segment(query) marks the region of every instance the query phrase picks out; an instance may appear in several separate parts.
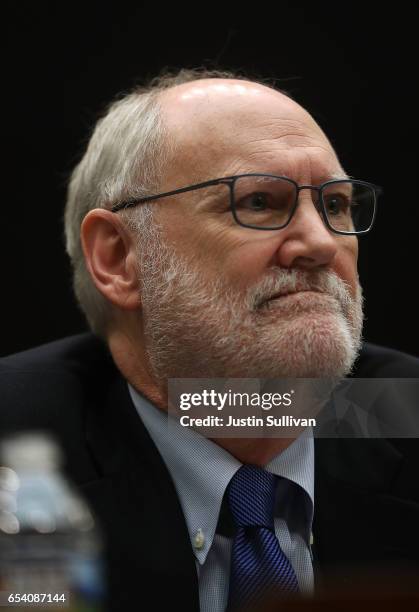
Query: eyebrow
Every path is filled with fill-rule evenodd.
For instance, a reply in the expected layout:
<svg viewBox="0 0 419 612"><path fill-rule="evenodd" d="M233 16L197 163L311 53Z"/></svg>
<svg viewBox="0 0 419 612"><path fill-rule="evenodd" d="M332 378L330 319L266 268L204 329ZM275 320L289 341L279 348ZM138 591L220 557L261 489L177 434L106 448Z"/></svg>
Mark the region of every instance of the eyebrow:
<svg viewBox="0 0 419 612"><path fill-rule="evenodd" d="M331 180L345 180L354 179L354 177L348 174L343 170L335 172L330 173L325 170L325 171L320 174L320 183L327 182ZM271 171L264 169L259 171L262 174L269 174L275 176L283 176L292 180L294 180L289 174L285 172L275 171ZM252 167L252 169L246 169L237 173L240 174L256 173L259 172Z"/></svg>
<svg viewBox="0 0 419 612"><path fill-rule="evenodd" d="M333 173L329 175L331 180L346 180L354 178L354 177L351 176L342 171L342 172Z"/></svg>

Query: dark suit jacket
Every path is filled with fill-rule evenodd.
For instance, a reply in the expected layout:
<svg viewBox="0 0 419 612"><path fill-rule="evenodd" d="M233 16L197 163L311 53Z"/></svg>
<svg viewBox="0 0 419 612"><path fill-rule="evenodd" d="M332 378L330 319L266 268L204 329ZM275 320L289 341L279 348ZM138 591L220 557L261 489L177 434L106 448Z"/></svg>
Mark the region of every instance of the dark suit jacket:
<svg viewBox="0 0 419 612"><path fill-rule="evenodd" d="M137 414L129 395L126 382L117 371L105 346L91 334L84 334L59 341L0 360L0 434L32 428L52 431L62 445L67 461L67 472L90 503L102 527L106 543L110 608L115 611L128 610L145 599L152 602L155 610L180 609L185 612L199 610L198 585L194 558L184 518L172 480L157 450ZM315 487L314 564L316 580L330 568L367 564L404 563L419 568L419 440L343 440L323 439L315 441ZM419 377L419 360L395 351L366 344L357 362L356 377ZM345 572L341 580L350 580L350 574Z"/></svg>

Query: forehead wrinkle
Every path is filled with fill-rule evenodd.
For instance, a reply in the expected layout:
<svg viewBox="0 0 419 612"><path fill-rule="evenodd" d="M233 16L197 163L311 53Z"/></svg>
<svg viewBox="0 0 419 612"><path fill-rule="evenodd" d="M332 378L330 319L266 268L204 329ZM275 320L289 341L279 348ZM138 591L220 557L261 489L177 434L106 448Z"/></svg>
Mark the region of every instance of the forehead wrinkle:
<svg viewBox="0 0 419 612"><path fill-rule="evenodd" d="M208 137L212 141L221 142L226 140L226 135L238 145L243 141L266 139L279 139L287 136L296 138L311 139L310 130L317 136L324 134L318 125L305 109L294 102L290 110L287 102L287 106L277 109L269 108L264 113L258 105L244 104L226 104L221 107L207 99L205 104L201 103L191 108L185 116L182 108L163 105L162 109L165 116L165 123L181 145L193 146L197 141L197 132L200 140ZM255 132L258 134L256 138L252 137ZM296 116L290 117L290 112ZM270 115L267 120L266 114Z"/></svg>
<svg viewBox="0 0 419 612"><path fill-rule="evenodd" d="M261 125L257 124L240 125L240 130L234 129L230 131L231 124L225 126L221 121L216 128L214 125L203 125L204 132L201 136L209 138L209 143L227 148L243 145L247 147L258 146L265 143L271 148L274 143L284 148L304 147L324 145L325 151L330 143L322 131L316 126L317 129L309 129L315 126L307 126L299 128L294 123L292 131L279 123ZM194 140L188 139L191 146L195 144Z"/></svg>
<svg viewBox="0 0 419 612"><path fill-rule="evenodd" d="M236 158L239 165L243 164L243 159L258 159L264 157L274 159L277 153L291 152L297 149L304 150L310 148L322 151L329 156L335 156L333 149L324 134L320 131L315 134L295 132L279 133L274 134L270 132L265 135L256 136L251 134L258 128L252 127L238 132L233 132L228 139L223 131L220 135L211 131L203 149L202 143L195 140L187 142L193 153L194 164L200 163L206 166L208 156L212 162L217 161L220 166L224 166L227 159L227 166L232 165L228 158L231 156ZM202 159L203 152L206 159ZM243 158L238 157L241 153Z"/></svg>
<svg viewBox="0 0 419 612"><path fill-rule="evenodd" d="M272 116L267 122L265 116L260 117L260 112L256 110L249 114L252 122L246 126L247 132L251 132L257 130L263 133L266 132L269 137L274 139L289 136L308 138L312 138L311 131L317 136L321 136L325 138L325 134L320 127L310 115L304 111L301 118L297 117L291 119L279 113L277 116Z"/></svg>
<svg viewBox="0 0 419 612"><path fill-rule="evenodd" d="M307 111L295 103L290 106L275 109L268 107L268 119L258 106L239 106L213 107L208 95L194 108L194 112L187 117L176 111L172 115L167 106L164 110L169 112L169 116L165 113L166 124L176 140L170 183L186 180L185 185L220 177L242 173L244 165L248 166L250 172L259 171L269 173L266 167L268 159L270 166L276 155L276 150L284 152L311 147L324 151L329 156L334 154L333 148L324 133ZM286 163L287 168L296 163L290 158ZM253 158L258 164L250 165ZM272 166L277 167L277 161ZM258 161L264 156L265 160ZM291 112L296 114L290 117Z"/></svg>
<svg viewBox="0 0 419 612"><path fill-rule="evenodd" d="M190 175L191 179L191 183L198 183L222 177L256 173L269 174L297 179L300 172L299 167L302 162L292 158L288 158L284 155L288 149L280 149L282 150L274 153L271 148L263 151L256 151L239 158L236 157L220 165L213 166L210 170L206 165L200 165L199 168L195 167L195 172ZM310 170L310 176L319 178L316 182L324 182L330 180L346 179L350 178L340 166L339 162L330 164L326 162L320 162L319 167L314 168L313 164L314 160L307 154L308 163ZM335 153L327 148L315 147L316 149L320 148L330 155Z"/></svg>
<svg viewBox="0 0 419 612"><path fill-rule="evenodd" d="M227 146L216 147L213 143L208 149L213 153L210 157L211 161L211 170L205 158L204 160L198 150L193 157L193 164L189 166L188 175L194 183L238 174L258 172L270 174L298 174L302 160L296 159L291 155L286 155L298 149L305 154L308 148L325 153L328 157L332 157L332 164L325 162L324 175L332 178L346 178L345 174L340 170L339 163L334 151L325 143L321 145L317 143L310 145L301 143L297 146L286 143L264 139L254 139L251 143L247 143L251 150L241 149L238 154L235 146L230 151ZM310 168L312 172L312 164L314 160L308 155L303 156L308 158ZM281 172L281 166L287 169ZM264 148L260 148L260 144L264 144ZM328 166L333 172L327 171Z"/></svg>
<svg viewBox="0 0 419 612"><path fill-rule="evenodd" d="M225 176L258 172L258 173L285 176L296 179L301 175L307 174L307 169L310 176L315 177L319 180L344 179L348 178L343 170L333 149L316 145L309 148L314 152L310 155L306 147L299 151L298 156L288 154L298 147L281 147L274 150L272 146L262 150L258 149L247 153L240 157L235 156L234 160L223 166L220 176ZM317 156L319 151L323 153L321 157Z"/></svg>

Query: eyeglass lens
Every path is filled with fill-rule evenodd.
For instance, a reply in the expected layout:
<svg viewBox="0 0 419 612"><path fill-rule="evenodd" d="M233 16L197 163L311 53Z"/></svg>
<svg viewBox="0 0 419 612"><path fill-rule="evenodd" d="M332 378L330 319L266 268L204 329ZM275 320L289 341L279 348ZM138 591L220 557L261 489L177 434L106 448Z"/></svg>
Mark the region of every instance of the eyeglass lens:
<svg viewBox="0 0 419 612"><path fill-rule="evenodd" d="M297 199L297 189L294 183L285 179L262 176L249 176L236 179L234 186L234 206L237 218L240 223L257 228L279 228L287 224L293 212ZM325 211L328 222L334 230L344 232L358 232L368 230L374 218L375 198L374 188L356 181L343 180L323 186L323 199L325 206ZM312 191L316 203L318 195Z"/></svg>

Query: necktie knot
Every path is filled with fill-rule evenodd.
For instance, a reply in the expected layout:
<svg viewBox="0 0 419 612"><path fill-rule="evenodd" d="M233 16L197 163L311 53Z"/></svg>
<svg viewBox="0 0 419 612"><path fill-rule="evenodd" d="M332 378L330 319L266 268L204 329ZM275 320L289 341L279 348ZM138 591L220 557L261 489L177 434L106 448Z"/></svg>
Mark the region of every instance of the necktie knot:
<svg viewBox="0 0 419 612"><path fill-rule="evenodd" d="M228 491L228 500L232 515L237 527L264 527L270 529L274 529L274 511L276 491L278 481L276 476L257 466L253 465L243 465L236 473L229 484Z"/></svg>

